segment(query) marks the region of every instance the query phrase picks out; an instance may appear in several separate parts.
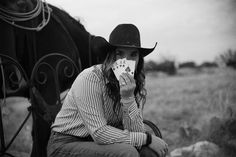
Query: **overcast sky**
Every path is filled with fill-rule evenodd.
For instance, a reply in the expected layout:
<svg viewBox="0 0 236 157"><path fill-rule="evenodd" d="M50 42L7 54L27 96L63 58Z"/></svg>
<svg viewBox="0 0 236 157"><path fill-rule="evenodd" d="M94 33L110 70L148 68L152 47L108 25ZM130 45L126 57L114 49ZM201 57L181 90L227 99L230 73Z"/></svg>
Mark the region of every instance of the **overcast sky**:
<svg viewBox="0 0 236 157"><path fill-rule="evenodd" d="M146 60L159 60L164 57L174 58L177 62L194 61L197 63L201 63L205 61L213 61L215 57L220 53L230 49L236 50L236 0L82 0L46 0L47 2L65 10L74 17L79 18L84 26L91 34L103 36L108 39L110 33L114 28L117 25L121 23L133 23L139 28L141 35L142 47L152 47L157 40L158 44L153 53L146 57Z"/></svg>

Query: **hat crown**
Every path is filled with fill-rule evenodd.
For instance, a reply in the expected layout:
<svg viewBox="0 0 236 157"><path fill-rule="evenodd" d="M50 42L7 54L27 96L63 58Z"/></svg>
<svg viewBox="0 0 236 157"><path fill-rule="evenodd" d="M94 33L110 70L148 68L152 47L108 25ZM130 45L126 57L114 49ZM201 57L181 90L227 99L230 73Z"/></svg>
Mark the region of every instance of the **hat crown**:
<svg viewBox="0 0 236 157"><path fill-rule="evenodd" d="M131 24L120 24L112 31L109 38L109 42L114 45L127 46L133 46L140 47L141 44L140 39L140 34L138 29L135 25Z"/></svg>

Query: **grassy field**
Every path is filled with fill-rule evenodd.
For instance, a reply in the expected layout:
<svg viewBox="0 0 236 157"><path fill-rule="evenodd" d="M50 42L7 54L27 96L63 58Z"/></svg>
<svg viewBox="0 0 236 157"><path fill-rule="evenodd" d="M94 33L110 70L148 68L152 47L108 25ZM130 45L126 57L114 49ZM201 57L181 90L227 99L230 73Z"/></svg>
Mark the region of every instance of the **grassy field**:
<svg viewBox="0 0 236 157"><path fill-rule="evenodd" d="M146 87L148 94L144 112L144 118L153 121L160 129L164 138L170 146L170 150L191 144L199 140L204 139L210 119L215 116L218 117L223 117L227 111L228 106L236 105L236 71L229 69L213 69L197 70L181 69L176 76L168 76L158 73L148 73L146 79ZM7 142L10 139L23 120L27 113L27 108L29 105L25 99L10 99L7 106L4 109L3 114L5 131L7 132L6 136ZM10 149L14 155L27 157L25 156L30 152L32 143L30 134L31 130L31 118L20 133ZM14 151L23 152L22 155Z"/></svg>
<svg viewBox="0 0 236 157"><path fill-rule="evenodd" d="M167 77L153 73L148 75L146 81L146 86L148 93L147 101L144 112L144 117L153 122L160 128L165 139L170 146L170 150L193 143L199 140L203 140L205 138L207 131L207 127L211 118L215 116L220 118L226 115L229 106L236 106L236 71L229 69L218 69L192 70L185 69L180 71L178 76Z"/></svg>

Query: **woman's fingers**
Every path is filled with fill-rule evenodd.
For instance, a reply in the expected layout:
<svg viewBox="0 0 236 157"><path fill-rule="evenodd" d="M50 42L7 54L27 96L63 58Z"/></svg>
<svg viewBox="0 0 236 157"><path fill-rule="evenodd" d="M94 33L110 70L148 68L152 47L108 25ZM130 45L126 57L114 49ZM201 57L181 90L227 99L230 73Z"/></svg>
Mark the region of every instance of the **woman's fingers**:
<svg viewBox="0 0 236 157"><path fill-rule="evenodd" d="M121 98L126 98L133 97L134 95L134 91L136 87L136 84L131 75L130 74L130 77L128 73L122 73L120 76L119 80L120 88L120 92Z"/></svg>
<svg viewBox="0 0 236 157"><path fill-rule="evenodd" d="M122 86L126 85L127 84L125 79L124 76L123 78L121 74L119 80L119 85Z"/></svg>
<svg viewBox="0 0 236 157"><path fill-rule="evenodd" d="M158 150L158 152L156 153L158 153L160 157L165 157L164 154L165 156L164 150Z"/></svg>
<svg viewBox="0 0 236 157"><path fill-rule="evenodd" d="M156 136L153 136L152 141L152 143L148 146L157 152L160 156L161 157L165 157L167 155L168 151L168 146L166 142L160 138Z"/></svg>
<svg viewBox="0 0 236 157"><path fill-rule="evenodd" d="M126 84L130 84L131 82L131 80L127 77L126 73L122 73L121 77L125 80Z"/></svg>
<svg viewBox="0 0 236 157"><path fill-rule="evenodd" d="M122 72L121 77L125 80L126 84L131 84L129 83L133 84L135 83L135 82L134 78L129 74L127 73L123 73Z"/></svg>
<svg viewBox="0 0 236 157"><path fill-rule="evenodd" d="M165 157L168 153L168 149L164 149L165 153Z"/></svg>
<svg viewBox="0 0 236 157"><path fill-rule="evenodd" d="M163 148L164 153L164 157L167 155L168 151L168 144L165 143L164 146L164 150Z"/></svg>

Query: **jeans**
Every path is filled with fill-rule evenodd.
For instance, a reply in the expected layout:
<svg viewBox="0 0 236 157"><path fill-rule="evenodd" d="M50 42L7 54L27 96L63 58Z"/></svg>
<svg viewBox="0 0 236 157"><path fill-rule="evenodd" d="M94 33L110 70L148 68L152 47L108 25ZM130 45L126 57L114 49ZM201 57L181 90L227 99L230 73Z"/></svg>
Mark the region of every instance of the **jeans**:
<svg viewBox="0 0 236 157"><path fill-rule="evenodd" d="M93 141L91 137L85 138L81 138L73 136L63 134L52 131L51 134L48 144L47 149L47 153L48 157L158 157L158 155L152 150L148 147L143 147L139 150L136 149L136 148L129 144L120 143L105 145L101 145L97 144Z"/></svg>

